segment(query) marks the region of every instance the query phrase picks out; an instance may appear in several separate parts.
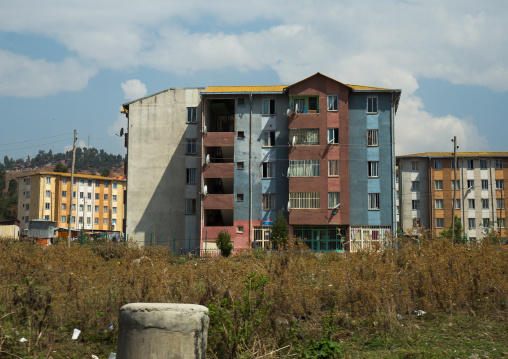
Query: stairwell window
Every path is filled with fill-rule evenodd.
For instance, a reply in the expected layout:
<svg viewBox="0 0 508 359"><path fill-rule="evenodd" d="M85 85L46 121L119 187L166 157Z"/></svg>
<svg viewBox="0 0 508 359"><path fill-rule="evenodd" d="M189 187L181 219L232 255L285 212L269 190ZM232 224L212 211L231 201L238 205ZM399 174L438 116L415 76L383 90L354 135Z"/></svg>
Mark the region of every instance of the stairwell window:
<svg viewBox="0 0 508 359"><path fill-rule="evenodd" d="M505 203L504 199L496 199L496 208L499 209L504 209L505 207Z"/></svg>
<svg viewBox="0 0 508 359"><path fill-rule="evenodd" d="M328 128L328 144L339 144L339 129L337 128Z"/></svg>
<svg viewBox="0 0 508 359"><path fill-rule="evenodd" d="M434 161L434 169L437 170L442 170L442 161L441 159L437 159L435 160Z"/></svg>
<svg viewBox="0 0 508 359"><path fill-rule="evenodd" d="M483 218L483 227L485 228L489 228L490 226L490 219L488 218Z"/></svg>
<svg viewBox="0 0 508 359"><path fill-rule="evenodd" d="M444 218L437 218L435 219L436 223L436 228L444 228Z"/></svg>
<svg viewBox="0 0 508 359"><path fill-rule="evenodd" d="M496 189L501 190L499 189L504 189L504 180L500 179L501 180L496 180Z"/></svg>
<svg viewBox="0 0 508 359"><path fill-rule="evenodd" d="M480 169L487 169L487 160L481 159L480 162Z"/></svg>
<svg viewBox="0 0 508 359"><path fill-rule="evenodd" d="M474 184L474 180L467 180L467 189L469 189L473 190L475 185Z"/></svg>
<svg viewBox="0 0 508 359"><path fill-rule="evenodd" d="M338 177L339 175L339 160L328 160L328 176L331 177Z"/></svg>
<svg viewBox="0 0 508 359"><path fill-rule="evenodd" d="M185 214L188 215L196 214L196 199L186 199L185 202Z"/></svg>
<svg viewBox="0 0 508 359"><path fill-rule="evenodd" d="M263 131L262 135L263 143L263 147L271 147L275 146L275 131Z"/></svg>
<svg viewBox="0 0 508 359"><path fill-rule="evenodd" d="M475 209L475 199L468 199L468 208L471 209Z"/></svg>
<svg viewBox="0 0 508 359"><path fill-rule="evenodd" d="M495 169L503 169L503 160L501 159L496 159L495 162Z"/></svg>
<svg viewBox="0 0 508 359"><path fill-rule="evenodd" d="M338 109L338 95L328 95L327 98L327 105L328 111L337 111Z"/></svg>
<svg viewBox="0 0 508 359"><path fill-rule="evenodd" d="M420 200L412 200L412 210L419 210L420 208Z"/></svg>
<svg viewBox="0 0 508 359"><path fill-rule="evenodd" d="M468 225L469 229L477 228L476 227L476 223L475 218L469 218L468 221Z"/></svg>
<svg viewBox="0 0 508 359"><path fill-rule="evenodd" d="M481 199L482 203L482 209L489 209L489 199Z"/></svg>
<svg viewBox="0 0 508 359"><path fill-rule="evenodd" d="M275 162L264 162L262 165L262 178L265 179L270 178L274 178L275 176Z"/></svg>
<svg viewBox="0 0 508 359"><path fill-rule="evenodd" d="M367 130L367 146L372 147L374 147L379 146L378 137L378 130L376 129L370 129L372 130Z"/></svg>
<svg viewBox="0 0 508 359"><path fill-rule="evenodd" d="M340 204L340 193L338 192L329 192L328 195L328 208L331 209L338 209L338 208Z"/></svg>
<svg viewBox="0 0 508 359"><path fill-rule="evenodd" d="M197 123L197 107L188 107L187 110L187 122L190 123Z"/></svg>
<svg viewBox="0 0 508 359"><path fill-rule="evenodd" d="M451 184L451 189L454 190L460 190L460 180L453 181L452 179Z"/></svg>
<svg viewBox="0 0 508 359"><path fill-rule="evenodd" d="M411 191L414 192L420 191L420 181L412 181L411 184Z"/></svg>
<svg viewBox="0 0 508 359"><path fill-rule="evenodd" d="M262 194L262 210L266 211L270 211L275 210L275 194L273 193L265 193L267 194Z"/></svg>
<svg viewBox="0 0 508 359"><path fill-rule="evenodd" d="M262 106L262 115L274 115L275 113L275 99L263 99Z"/></svg>
<svg viewBox="0 0 508 359"><path fill-rule="evenodd" d="M379 194L380 193L369 193L368 196L368 210L378 210L380 209Z"/></svg>
<svg viewBox="0 0 508 359"><path fill-rule="evenodd" d="M437 190L442 190L443 188L443 181L441 180L436 180L434 181L435 187L434 185L436 191Z"/></svg>
<svg viewBox="0 0 508 359"><path fill-rule="evenodd" d="M378 161L368 161L368 177L379 177L379 173L378 169L379 163Z"/></svg>
<svg viewBox="0 0 508 359"><path fill-rule="evenodd" d="M473 170L474 168L474 160L472 159L467 159L466 162L466 168L469 170Z"/></svg>
<svg viewBox="0 0 508 359"><path fill-rule="evenodd" d="M483 190L488 190L488 180L481 180L482 191Z"/></svg>
<svg viewBox="0 0 508 359"><path fill-rule="evenodd" d="M505 218L498 218L497 221L498 228L505 228Z"/></svg>
<svg viewBox="0 0 508 359"><path fill-rule="evenodd" d="M378 111L378 98L376 97L368 97L367 100L367 113L377 113Z"/></svg>
<svg viewBox="0 0 508 359"><path fill-rule="evenodd" d="M186 171L186 184L196 184L196 168L187 168Z"/></svg>
<svg viewBox="0 0 508 359"><path fill-rule="evenodd" d="M419 169L419 161L411 161L411 170L414 171L418 171Z"/></svg>
<svg viewBox="0 0 508 359"><path fill-rule="evenodd" d="M436 199L435 202L435 209L443 209L443 199Z"/></svg>
<svg viewBox="0 0 508 359"><path fill-rule="evenodd" d="M196 139L186 139L186 153L189 154L196 154L197 152L197 146Z"/></svg>

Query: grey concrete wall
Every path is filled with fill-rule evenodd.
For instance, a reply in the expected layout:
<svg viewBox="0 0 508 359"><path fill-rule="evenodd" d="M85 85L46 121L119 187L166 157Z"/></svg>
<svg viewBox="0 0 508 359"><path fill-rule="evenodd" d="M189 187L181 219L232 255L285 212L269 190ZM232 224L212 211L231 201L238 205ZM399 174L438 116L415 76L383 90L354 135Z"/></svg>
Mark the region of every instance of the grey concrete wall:
<svg viewBox="0 0 508 359"><path fill-rule="evenodd" d="M134 102L129 105L128 143L127 206L126 231L129 239L141 245L153 243L173 246L173 238L185 240L178 247L187 249L190 235L191 250L199 245L200 225L200 211L199 190L200 186L201 124L200 89L169 89L162 92ZM190 186L186 186L186 169L189 165L197 168L197 184ZM185 215L185 198L196 198L196 215ZM196 138L197 155L186 155L186 138ZM198 122L194 124L187 124L187 107L197 107Z"/></svg>
<svg viewBox="0 0 508 359"><path fill-rule="evenodd" d="M413 228L413 218L420 218L420 226L430 229L430 220L429 216L430 212L431 201L429 189L430 184L428 176L430 163L428 158L419 157L413 158L404 157L400 159L398 164L400 173L399 180L399 208L400 225L403 230L408 230ZM415 192L411 191L412 181L420 181L420 191ZM420 200L420 210L412 210L412 200ZM412 161L419 161L419 171L412 171Z"/></svg>

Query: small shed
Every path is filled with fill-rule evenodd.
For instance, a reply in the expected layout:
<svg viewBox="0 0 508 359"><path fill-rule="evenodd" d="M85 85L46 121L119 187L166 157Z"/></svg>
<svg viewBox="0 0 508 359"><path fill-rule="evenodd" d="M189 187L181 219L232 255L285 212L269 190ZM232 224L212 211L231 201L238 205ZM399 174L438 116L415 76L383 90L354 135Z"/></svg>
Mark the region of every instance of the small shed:
<svg viewBox="0 0 508 359"><path fill-rule="evenodd" d="M9 221L4 221L0 222L0 238L11 239L19 239L20 229L20 222L17 220L7 220Z"/></svg>
<svg viewBox="0 0 508 359"><path fill-rule="evenodd" d="M29 221L28 232L28 237L33 238L39 244L47 245L50 244L55 235L55 223L57 222L43 219L35 219Z"/></svg>

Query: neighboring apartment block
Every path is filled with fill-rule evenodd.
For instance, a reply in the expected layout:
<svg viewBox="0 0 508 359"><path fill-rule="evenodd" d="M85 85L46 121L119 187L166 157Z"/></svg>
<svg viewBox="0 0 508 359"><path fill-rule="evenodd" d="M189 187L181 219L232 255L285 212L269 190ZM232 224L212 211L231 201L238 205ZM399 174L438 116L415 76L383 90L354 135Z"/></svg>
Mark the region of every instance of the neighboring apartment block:
<svg viewBox="0 0 508 359"><path fill-rule="evenodd" d="M235 248L268 247L273 223L281 209L288 220L291 235L301 238L315 251L355 250L367 247L395 229L395 164L393 126L401 91L396 90L344 84L318 73L290 86L211 86L204 89L172 89L123 105L129 119L128 152L127 233L141 244L148 244L148 233L177 231L179 238L190 236L202 250L215 248L215 239L221 230L231 234ZM352 245L344 248L346 242Z"/></svg>
<svg viewBox="0 0 508 359"><path fill-rule="evenodd" d="M457 170L454 169L453 152L429 152L406 155L397 157L399 174L400 214L400 227L405 230L420 226L431 230L433 234L438 235L445 228L449 228L454 214L460 219L466 236L470 240L481 239L486 232L492 230L498 231L502 237L506 238L506 220L504 182L508 177L508 152L457 152Z"/></svg>
<svg viewBox="0 0 508 359"><path fill-rule="evenodd" d="M74 182L71 187L71 175L67 173L45 172L18 178L18 217L20 221L20 229L23 231L28 229L29 221L35 219L44 219L56 222L56 227L68 228L68 216L70 216L71 228L79 230L124 233L124 194L126 187L126 180L79 174L74 175Z"/></svg>

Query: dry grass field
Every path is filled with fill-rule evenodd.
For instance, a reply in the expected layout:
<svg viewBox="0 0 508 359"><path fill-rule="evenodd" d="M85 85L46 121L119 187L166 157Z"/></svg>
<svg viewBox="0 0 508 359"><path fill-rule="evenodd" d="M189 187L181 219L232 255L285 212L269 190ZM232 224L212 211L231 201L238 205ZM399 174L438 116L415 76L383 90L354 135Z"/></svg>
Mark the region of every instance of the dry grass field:
<svg viewBox="0 0 508 359"><path fill-rule="evenodd" d="M355 253L315 253L293 246L282 252L247 251L229 258L198 258L176 257L165 247L138 248L110 243L45 247L5 239L0 242L0 357L17 358L107 358L110 352L116 352L118 310L124 304L134 302L165 302L202 304L210 309L210 322L207 358L429 358L508 357L508 250L494 244L463 245L436 239L424 239L419 243L401 243L394 249ZM82 330L77 340L70 339L74 328Z"/></svg>

